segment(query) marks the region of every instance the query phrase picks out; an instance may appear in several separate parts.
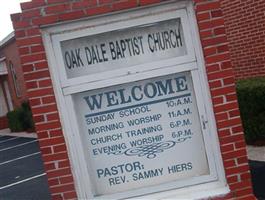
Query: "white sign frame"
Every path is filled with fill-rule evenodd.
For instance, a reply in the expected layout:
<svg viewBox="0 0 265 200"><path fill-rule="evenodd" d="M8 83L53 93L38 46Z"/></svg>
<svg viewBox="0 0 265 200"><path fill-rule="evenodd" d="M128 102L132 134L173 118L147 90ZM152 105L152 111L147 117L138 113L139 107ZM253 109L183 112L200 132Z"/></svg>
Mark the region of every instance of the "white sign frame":
<svg viewBox="0 0 265 200"><path fill-rule="evenodd" d="M93 17L85 21L84 20L66 24L63 24L43 29L43 36L53 83L63 129L69 151L70 161L72 166L77 193L80 199L102 198L113 199L118 199L132 197L141 195L141 198L176 198L176 194L185 197L196 195L195 198L228 193L228 189L226 183L213 112L200 43L192 2L188 1L177 2L173 1L159 5L115 14L97 17ZM106 87L110 86L174 73L182 72L185 71L191 71L193 82L199 112L201 119L201 124L205 142L205 146L209 162L210 171L210 175L193 178L141 189L109 195L94 197L92 184L89 176L88 163L86 162L80 136L79 135L71 94L88 90ZM183 27L185 35L188 54L180 58L165 60L145 65L135 66L113 72L101 73L97 75L89 75L71 79L67 79L63 61L61 56L60 42L62 41L117 29L125 28L158 21L162 19L171 19L177 17L183 19ZM202 188L208 190L208 194L201 193ZM160 193L149 195L152 191ZM182 188L186 186L190 189Z"/></svg>

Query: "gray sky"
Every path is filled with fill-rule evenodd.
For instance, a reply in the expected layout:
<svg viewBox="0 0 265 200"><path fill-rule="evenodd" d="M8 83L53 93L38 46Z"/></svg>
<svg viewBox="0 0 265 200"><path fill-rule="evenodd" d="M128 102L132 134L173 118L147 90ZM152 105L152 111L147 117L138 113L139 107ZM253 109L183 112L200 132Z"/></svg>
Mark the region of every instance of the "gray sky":
<svg viewBox="0 0 265 200"><path fill-rule="evenodd" d="M10 14L15 13L21 12L20 7L20 2L25 2L30 0L4 0L1 5L0 8L0 23L1 27L0 32L0 41L6 37L7 35L13 31L12 23L10 18Z"/></svg>

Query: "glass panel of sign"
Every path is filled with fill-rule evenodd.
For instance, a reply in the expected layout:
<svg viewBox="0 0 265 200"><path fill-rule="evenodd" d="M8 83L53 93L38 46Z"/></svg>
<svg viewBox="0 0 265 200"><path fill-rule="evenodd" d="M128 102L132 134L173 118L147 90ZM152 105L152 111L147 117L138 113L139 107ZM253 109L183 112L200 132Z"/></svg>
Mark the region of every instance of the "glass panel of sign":
<svg viewBox="0 0 265 200"><path fill-rule="evenodd" d="M149 186L157 185L183 179L187 179L204 175L209 175L209 167L200 122L198 110L191 76L190 72L181 72L183 73L172 74L104 88L78 93L72 95L77 119L79 124L79 129L82 139L88 165L89 165L91 179L95 186L96 195L111 194Z"/></svg>

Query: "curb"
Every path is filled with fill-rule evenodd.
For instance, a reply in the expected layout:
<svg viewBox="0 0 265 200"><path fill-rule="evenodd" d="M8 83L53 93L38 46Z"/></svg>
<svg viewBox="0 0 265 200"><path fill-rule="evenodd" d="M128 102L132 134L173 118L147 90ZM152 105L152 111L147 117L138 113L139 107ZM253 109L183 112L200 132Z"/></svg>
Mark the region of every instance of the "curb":
<svg viewBox="0 0 265 200"><path fill-rule="evenodd" d="M37 134L35 132L31 133L23 132L11 132L10 129L1 129L0 132L0 136L12 136L17 137L32 138L37 138Z"/></svg>
<svg viewBox="0 0 265 200"><path fill-rule="evenodd" d="M254 146L248 145L247 148L248 159L250 160L257 161L265 162L265 146Z"/></svg>

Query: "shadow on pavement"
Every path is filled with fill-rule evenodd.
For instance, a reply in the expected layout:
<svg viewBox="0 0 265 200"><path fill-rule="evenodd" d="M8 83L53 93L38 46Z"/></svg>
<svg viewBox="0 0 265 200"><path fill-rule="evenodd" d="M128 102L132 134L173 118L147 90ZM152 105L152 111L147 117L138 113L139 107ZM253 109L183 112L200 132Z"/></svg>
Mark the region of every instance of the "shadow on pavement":
<svg viewBox="0 0 265 200"><path fill-rule="evenodd" d="M253 187L255 196L259 199L257 200L265 200L265 162L257 161L255 161L249 160L249 163L251 172Z"/></svg>

